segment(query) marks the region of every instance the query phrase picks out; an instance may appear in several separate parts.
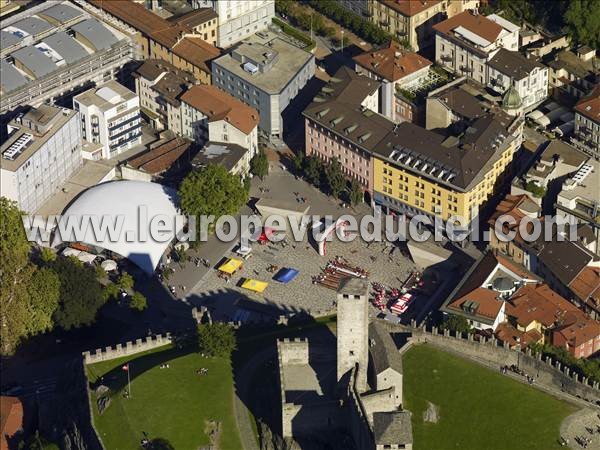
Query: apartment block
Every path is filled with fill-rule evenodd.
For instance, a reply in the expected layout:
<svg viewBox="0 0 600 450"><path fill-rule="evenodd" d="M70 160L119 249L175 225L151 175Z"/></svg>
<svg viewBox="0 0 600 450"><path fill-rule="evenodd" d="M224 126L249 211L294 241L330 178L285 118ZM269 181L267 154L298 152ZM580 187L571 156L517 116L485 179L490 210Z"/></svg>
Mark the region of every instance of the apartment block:
<svg viewBox="0 0 600 450"><path fill-rule="evenodd" d="M463 12L434 26L435 36L435 61L457 74L466 76L482 84L486 84L488 79L487 63L502 48L512 51L518 51L520 27L497 15L481 16L475 10Z"/></svg>
<svg viewBox="0 0 600 450"><path fill-rule="evenodd" d="M179 97L185 91L198 82L190 72L184 71L163 60L157 59L148 59L133 73L136 80L136 91L140 99L140 107L142 113L155 129L160 130L168 128L170 122L180 122L179 109L180 104ZM173 118L169 119L169 113L176 114Z"/></svg>
<svg viewBox="0 0 600 450"><path fill-rule="evenodd" d="M172 64L177 68L191 72L198 81L207 84L211 84L211 72L210 61L220 55L220 51L211 43L214 39L212 32L217 24L217 17L212 13L203 11L192 13L169 20L165 19L145 8L142 4L125 0L89 0L87 6L93 13L131 33L134 37L138 45L141 57L147 59L161 59Z"/></svg>
<svg viewBox="0 0 600 450"><path fill-rule="evenodd" d="M590 94L580 100L575 107L575 128L573 142L580 149L597 160L600 160L600 84L598 84Z"/></svg>
<svg viewBox="0 0 600 450"><path fill-rule="evenodd" d="M41 104L38 108L32 108L27 112L16 117L8 126L9 136L0 148L0 178L1 184L0 195L17 202L20 209L27 213L32 214L38 210L42 204L60 189L65 181L82 165L81 140L81 131L79 117L76 111Z"/></svg>
<svg viewBox="0 0 600 450"><path fill-rule="evenodd" d="M405 95L410 96L410 91L414 88L419 89L430 77L430 69L432 62L416 53L404 50L392 40L387 47L377 50L360 54L353 58L358 73L369 77L381 82L379 93L379 112L394 122L408 121L413 122L419 121L424 114L424 105L420 109L415 102L406 102Z"/></svg>
<svg viewBox="0 0 600 450"><path fill-rule="evenodd" d="M128 89L115 81L111 81L76 96L73 100L74 109L80 112L82 137L89 142L102 144L101 158L110 159L135 146L141 144L142 126L139 103L139 97Z"/></svg>
<svg viewBox="0 0 600 450"><path fill-rule="evenodd" d="M434 25L455 14L479 6L479 1L469 0L450 1L446 0L428 0L424 1L402 0L373 0L368 11L371 21L399 39L405 39L413 50L417 51L434 43L432 30Z"/></svg>
<svg viewBox="0 0 600 450"><path fill-rule="evenodd" d="M305 123L305 154L310 157L317 157L326 163L336 158L340 163L343 171L347 177L357 180L365 191L372 195L373 191L373 164L371 156L377 146L394 128L393 122L377 113L378 90L381 84L373 79L359 75L347 67L342 67L303 112Z"/></svg>
<svg viewBox="0 0 600 450"><path fill-rule="evenodd" d="M447 136L425 129L408 122L400 123L384 145L378 145L374 154L373 171L374 202L386 211L409 216L422 214L433 218L437 216L447 220L457 217L465 225L475 219L481 208L499 189L506 177L506 171L520 145L520 133L510 125L506 127L500 119L490 114L476 119L468 125L469 132L459 136L451 134Z"/></svg>
<svg viewBox="0 0 600 450"><path fill-rule="evenodd" d="M175 132L188 138L203 146L209 141L215 143L226 143L235 144L248 150L250 159L254 156L258 149L258 132L259 116L257 111L213 86L197 85L192 87L180 96L181 105L179 109L180 123L170 123L169 128Z"/></svg>
<svg viewBox="0 0 600 450"><path fill-rule="evenodd" d="M549 73L548 67L532 59L526 58L517 51L512 51L501 48L488 63L488 75L487 84L489 88L500 94L505 94L511 87L518 94L523 110L531 109L540 103L548 97Z"/></svg>
<svg viewBox="0 0 600 450"><path fill-rule="evenodd" d="M212 64L213 70L213 84L244 103L256 109L260 116L259 129L269 137L281 137L283 132L283 112L313 76L315 72L315 56L283 40L272 33L266 32L246 39L228 53L214 60Z"/></svg>
<svg viewBox="0 0 600 450"><path fill-rule="evenodd" d="M272 19L275 15L275 0L212 0L213 7L219 17L217 47L226 48L230 47L257 32L266 30L271 23Z"/></svg>
<svg viewBox="0 0 600 450"><path fill-rule="evenodd" d="M41 3L2 21L0 57L0 113L5 113L24 105L34 105L61 100L69 100L72 95L92 83L101 83L115 78L120 70L136 56L135 44L131 36L106 23L102 23L83 9L71 3L58 1Z"/></svg>

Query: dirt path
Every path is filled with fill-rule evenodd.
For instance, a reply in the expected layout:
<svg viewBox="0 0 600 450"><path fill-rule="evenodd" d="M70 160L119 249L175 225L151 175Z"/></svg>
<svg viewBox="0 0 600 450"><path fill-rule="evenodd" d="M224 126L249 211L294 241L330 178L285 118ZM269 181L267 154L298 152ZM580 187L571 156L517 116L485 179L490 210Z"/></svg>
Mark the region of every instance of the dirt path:
<svg viewBox="0 0 600 450"><path fill-rule="evenodd" d="M576 437L584 437L592 440L586 447L587 450L600 450L600 416L597 410L588 408L584 408L568 416L562 423L560 429L560 436L567 440L570 448L576 450L580 450L584 448L577 442ZM586 428L593 430L593 435Z"/></svg>

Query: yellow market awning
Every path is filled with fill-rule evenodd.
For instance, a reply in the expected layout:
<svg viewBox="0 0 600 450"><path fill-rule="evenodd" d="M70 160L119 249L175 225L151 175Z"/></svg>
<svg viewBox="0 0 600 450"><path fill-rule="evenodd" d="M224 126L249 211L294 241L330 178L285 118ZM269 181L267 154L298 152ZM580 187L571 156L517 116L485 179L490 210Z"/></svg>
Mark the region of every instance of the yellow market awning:
<svg viewBox="0 0 600 450"><path fill-rule="evenodd" d="M257 280L253 279L247 279L243 282L242 287L256 292L261 293L267 288L268 284L267 282Z"/></svg>
<svg viewBox="0 0 600 450"><path fill-rule="evenodd" d="M232 274L238 270L242 265L242 261L234 258L230 258L217 269L220 271L228 274Z"/></svg>

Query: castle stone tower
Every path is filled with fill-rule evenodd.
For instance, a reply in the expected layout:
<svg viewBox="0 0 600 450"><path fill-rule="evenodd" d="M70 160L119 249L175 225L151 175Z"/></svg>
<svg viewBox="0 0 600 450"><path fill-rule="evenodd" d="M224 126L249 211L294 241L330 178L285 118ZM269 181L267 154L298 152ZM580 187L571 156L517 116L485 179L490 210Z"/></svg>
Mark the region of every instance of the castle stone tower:
<svg viewBox="0 0 600 450"><path fill-rule="evenodd" d="M367 390L368 348L368 281L363 279L348 278L341 281L337 293L337 377L338 381L358 363L357 380L357 388L361 393Z"/></svg>

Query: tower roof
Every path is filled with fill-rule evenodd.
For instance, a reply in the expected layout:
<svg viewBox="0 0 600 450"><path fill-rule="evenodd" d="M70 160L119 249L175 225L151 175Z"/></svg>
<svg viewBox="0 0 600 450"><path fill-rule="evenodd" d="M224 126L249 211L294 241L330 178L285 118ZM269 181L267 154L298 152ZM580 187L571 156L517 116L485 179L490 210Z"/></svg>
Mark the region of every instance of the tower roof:
<svg viewBox="0 0 600 450"><path fill-rule="evenodd" d="M347 295L366 295L368 288L368 281L365 279L360 279L352 277L348 277L340 281L338 289L338 294Z"/></svg>
<svg viewBox="0 0 600 450"><path fill-rule="evenodd" d="M503 108L508 109L516 109L522 107L522 100L519 94L512 85L505 93L503 97L502 104Z"/></svg>

